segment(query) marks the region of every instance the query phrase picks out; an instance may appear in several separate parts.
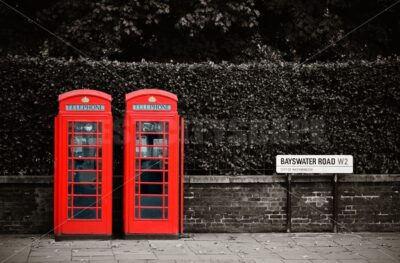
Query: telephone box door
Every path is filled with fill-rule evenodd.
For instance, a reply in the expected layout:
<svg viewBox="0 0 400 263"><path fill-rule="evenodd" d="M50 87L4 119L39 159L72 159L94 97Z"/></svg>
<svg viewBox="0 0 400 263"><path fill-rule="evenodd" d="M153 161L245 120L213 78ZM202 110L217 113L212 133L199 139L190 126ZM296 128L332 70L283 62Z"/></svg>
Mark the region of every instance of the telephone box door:
<svg viewBox="0 0 400 263"><path fill-rule="evenodd" d="M141 90L127 95L132 95L131 100L127 100L127 113L125 127L125 152L124 217L124 223L125 235L178 235L181 230L180 224L181 220L181 188L180 157L179 117L176 111L176 100L172 100L169 93L157 90ZM163 105L165 110L150 110L152 109L161 109L156 104Z"/></svg>

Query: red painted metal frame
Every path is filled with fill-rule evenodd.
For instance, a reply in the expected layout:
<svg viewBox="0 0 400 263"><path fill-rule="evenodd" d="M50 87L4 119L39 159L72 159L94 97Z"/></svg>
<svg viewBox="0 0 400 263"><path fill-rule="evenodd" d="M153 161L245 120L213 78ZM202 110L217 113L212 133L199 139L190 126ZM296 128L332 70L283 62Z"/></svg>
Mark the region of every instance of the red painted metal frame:
<svg viewBox="0 0 400 263"><path fill-rule="evenodd" d="M54 136L55 144L55 165L54 170L55 174L54 185L54 232L57 237L72 235L86 235L111 236L112 232L112 137L113 127L111 111L111 96L102 92L85 89L64 93L59 96L59 113L55 120L55 132ZM81 214L88 210L96 209L96 215L94 219L81 219L75 218L79 213L68 215L69 206L68 197L71 197L71 212L73 212L74 201L74 197L93 197L93 194L73 194L73 185L88 186L94 186L96 190L95 197L95 203L91 203L80 207ZM95 169L90 171L95 173L96 182L76 182L71 178L72 182L69 182L69 171L68 162L74 163L78 160L94 160L96 164ZM69 123L73 124L77 122L91 122L95 123L96 130L88 132L79 132L80 135L96 136L96 145L84 144L80 144L76 146L73 140L70 146L68 136L71 135L71 139L75 140L73 125L69 132ZM70 104L81 105L104 105L104 111L67 111L66 106ZM95 156L91 157L80 157L74 155L74 147L95 149ZM73 154L69 157L69 146ZM68 192L69 185L71 185L71 193ZM99 157L99 152L100 148L102 153L101 157ZM102 127L101 131L98 130L100 123ZM86 170L77 169L82 173ZM74 170L70 169L72 177ZM101 135L101 144L99 141Z"/></svg>
<svg viewBox="0 0 400 263"><path fill-rule="evenodd" d="M126 112L124 130L124 221L124 233L127 235L178 235L181 231L183 197L181 193L181 173L179 153L180 153L180 131L179 127L180 123L177 111L177 99L176 95L157 89L145 89L132 92L126 95ZM136 170L140 173L149 170L141 169L140 164L136 168L136 160L142 160L142 148L138 148L139 157L136 157L136 147L147 146L150 145L141 145L142 141L141 135L137 145L136 138L137 133L136 128L137 121L140 126L142 122L157 122L164 123L163 132L158 134L168 134L168 142L167 146L164 139L162 145L156 145L164 148L162 158L158 157L149 158L145 156L145 159L162 160L161 170L156 170L163 173L163 180L165 180L165 171L168 172L168 181L161 184L163 185L168 184L168 194L166 194L164 186L161 195L155 194L158 197L162 196L162 205L155 208L162 209L162 217L156 219L142 218L134 213L136 208L140 211L140 200L137 207L135 201L135 196L142 196L141 192L136 193L135 184L140 185L140 176L135 180ZM136 111L132 108L134 104L169 104L172 108L167 111L156 111L144 110ZM141 125L139 128L140 134L157 134L154 132L142 132ZM169 124L169 130L165 132L165 123ZM168 217L165 217L164 208L168 209ZM168 159L168 169L165 169L164 164ZM160 184L160 182L152 183L145 182L148 185ZM164 203L165 199L164 196L168 196L168 204ZM168 149L168 156L163 155L166 148Z"/></svg>
<svg viewBox="0 0 400 263"><path fill-rule="evenodd" d="M183 200L184 192L184 120L181 116L180 121L180 192L180 220L180 227L179 232L183 234L184 224L184 198Z"/></svg>

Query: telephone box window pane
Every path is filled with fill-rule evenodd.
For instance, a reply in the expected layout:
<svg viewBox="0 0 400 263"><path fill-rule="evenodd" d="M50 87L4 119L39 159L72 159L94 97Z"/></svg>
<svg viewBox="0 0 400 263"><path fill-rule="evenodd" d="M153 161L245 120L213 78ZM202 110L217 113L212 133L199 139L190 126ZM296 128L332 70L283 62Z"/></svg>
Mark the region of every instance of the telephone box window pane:
<svg viewBox="0 0 400 263"><path fill-rule="evenodd" d="M102 215L102 213L101 209L98 209L98 219L101 219Z"/></svg>
<svg viewBox="0 0 400 263"><path fill-rule="evenodd" d="M74 218L77 219L96 219L96 210L94 209L74 209Z"/></svg>
<svg viewBox="0 0 400 263"><path fill-rule="evenodd" d="M141 184L140 187L140 194L162 194L162 185L157 185Z"/></svg>
<svg viewBox="0 0 400 263"><path fill-rule="evenodd" d="M73 150L74 157L96 157L97 151L96 147L74 147ZM71 150L71 147L70 148Z"/></svg>
<svg viewBox="0 0 400 263"><path fill-rule="evenodd" d="M70 158L68 161L68 170L72 170L73 168L72 161Z"/></svg>
<svg viewBox="0 0 400 263"><path fill-rule="evenodd" d="M70 195L68 198L68 206L72 206L72 198Z"/></svg>
<svg viewBox="0 0 400 263"><path fill-rule="evenodd" d="M99 148L98 151L98 157L102 157L102 148Z"/></svg>
<svg viewBox="0 0 400 263"><path fill-rule="evenodd" d="M162 164L162 160L141 160L141 169L147 169L158 170L162 169L161 164Z"/></svg>
<svg viewBox="0 0 400 263"><path fill-rule="evenodd" d="M142 136L141 140L142 144L151 145L162 145L164 144L163 135L161 134L149 134L145 135L142 135ZM165 141L165 144L167 144L167 141Z"/></svg>
<svg viewBox="0 0 400 263"><path fill-rule="evenodd" d="M168 199L167 195L164 199L164 206L167 207L168 205Z"/></svg>
<svg viewBox="0 0 400 263"><path fill-rule="evenodd" d="M70 132L71 134L72 130L72 122L68 122L68 132Z"/></svg>
<svg viewBox="0 0 400 263"><path fill-rule="evenodd" d="M75 122L74 125L74 132L96 132L96 122Z"/></svg>
<svg viewBox="0 0 400 263"><path fill-rule="evenodd" d="M70 170L68 173L68 181L71 182L73 181L73 174Z"/></svg>
<svg viewBox="0 0 400 263"><path fill-rule="evenodd" d="M96 135L75 135L74 138L73 144L78 145L95 145L96 143ZM70 143L71 145L71 142Z"/></svg>
<svg viewBox="0 0 400 263"><path fill-rule="evenodd" d="M140 209L140 217L143 219L161 219L162 217L162 209Z"/></svg>
<svg viewBox="0 0 400 263"><path fill-rule="evenodd" d="M142 128L142 132L162 132L163 130L163 123L161 122L142 122L141 126Z"/></svg>
<svg viewBox="0 0 400 263"><path fill-rule="evenodd" d="M96 207L96 197L74 197L74 206L77 207Z"/></svg>
<svg viewBox="0 0 400 263"><path fill-rule="evenodd" d="M102 122L98 123L98 132L101 133L102 131L102 123L100 123Z"/></svg>
<svg viewBox="0 0 400 263"><path fill-rule="evenodd" d="M68 186L68 194L72 194L72 186L70 183Z"/></svg>
<svg viewBox="0 0 400 263"><path fill-rule="evenodd" d="M72 209L68 209L68 217L69 219L72 218Z"/></svg>
<svg viewBox="0 0 400 263"><path fill-rule="evenodd" d="M149 147L141 147L141 156L144 157L152 157L152 149Z"/></svg>
<svg viewBox="0 0 400 263"><path fill-rule="evenodd" d="M162 172L142 172L141 175L141 181L144 182L162 182L163 180L162 176Z"/></svg>
<svg viewBox="0 0 400 263"><path fill-rule="evenodd" d="M77 182L96 182L96 172L74 172L74 181Z"/></svg>
<svg viewBox="0 0 400 263"><path fill-rule="evenodd" d="M96 185L92 184L88 185L74 185L74 194L96 194Z"/></svg>
<svg viewBox="0 0 400 263"><path fill-rule="evenodd" d="M141 146L140 149L141 157L163 157L163 150L167 156L167 148L163 147L159 147L153 146L155 147L150 146L150 147L145 146ZM139 157L139 147L136 147L136 157Z"/></svg>
<svg viewBox="0 0 400 263"><path fill-rule="evenodd" d="M98 161L98 170L102 170L102 161L100 158Z"/></svg>
<svg viewBox="0 0 400 263"><path fill-rule="evenodd" d="M101 145L102 143L102 136L100 133L98 136L98 144Z"/></svg>
<svg viewBox="0 0 400 263"><path fill-rule="evenodd" d="M141 206L162 206L162 197L141 197Z"/></svg>
<svg viewBox="0 0 400 263"><path fill-rule="evenodd" d="M74 163L74 169L77 170L96 170L96 160L76 160L75 158ZM101 167L98 168L101 169ZM100 161L99 162L100 164Z"/></svg>
<svg viewBox="0 0 400 263"><path fill-rule="evenodd" d="M163 148L161 147L154 147L153 150L152 156L155 157L162 157L163 155Z"/></svg>

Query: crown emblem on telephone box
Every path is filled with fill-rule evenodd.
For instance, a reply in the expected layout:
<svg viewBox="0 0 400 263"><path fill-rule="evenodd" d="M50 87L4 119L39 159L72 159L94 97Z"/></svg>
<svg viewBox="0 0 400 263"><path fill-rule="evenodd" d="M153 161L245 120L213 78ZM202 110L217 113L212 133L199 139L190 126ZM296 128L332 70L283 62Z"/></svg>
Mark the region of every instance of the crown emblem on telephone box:
<svg viewBox="0 0 400 263"><path fill-rule="evenodd" d="M156 98L154 96L150 96L148 100L148 101L152 103L156 102Z"/></svg>
<svg viewBox="0 0 400 263"><path fill-rule="evenodd" d="M83 103L88 103L90 101L88 97L87 98L86 96L82 98L81 101Z"/></svg>

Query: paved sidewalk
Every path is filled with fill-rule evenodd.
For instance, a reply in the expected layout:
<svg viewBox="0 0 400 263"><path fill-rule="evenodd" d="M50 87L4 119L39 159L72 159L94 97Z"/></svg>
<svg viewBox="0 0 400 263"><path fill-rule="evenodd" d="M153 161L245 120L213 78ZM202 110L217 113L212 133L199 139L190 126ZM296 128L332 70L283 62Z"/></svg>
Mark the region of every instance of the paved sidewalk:
<svg viewBox="0 0 400 263"><path fill-rule="evenodd" d="M400 233L361 233L349 234L311 233L288 234L282 233L256 233L254 234L193 234L189 237L176 240L122 240L118 239L107 241L68 241L56 242L50 237L45 237L37 241L38 236L0 235L0 262L87 262L199 262L250 262L295 263L400 263Z"/></svg>

